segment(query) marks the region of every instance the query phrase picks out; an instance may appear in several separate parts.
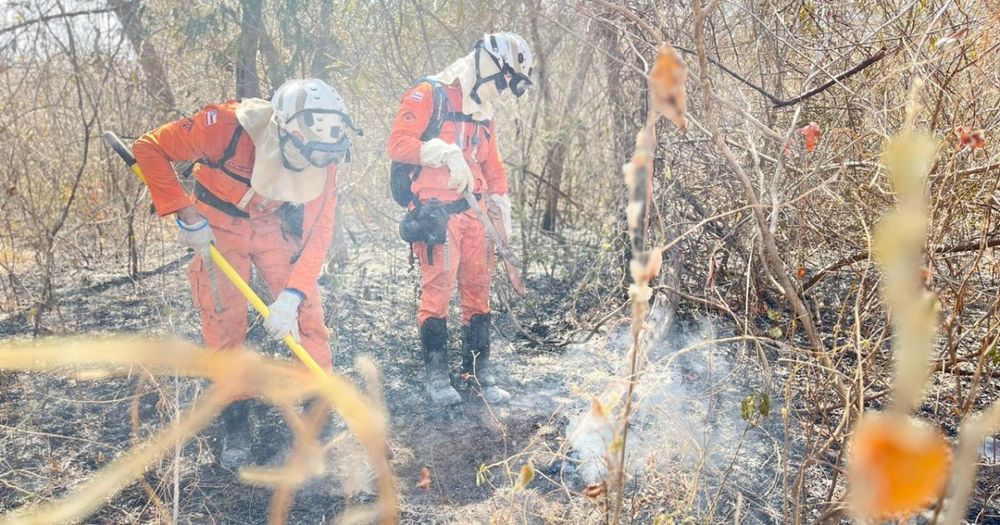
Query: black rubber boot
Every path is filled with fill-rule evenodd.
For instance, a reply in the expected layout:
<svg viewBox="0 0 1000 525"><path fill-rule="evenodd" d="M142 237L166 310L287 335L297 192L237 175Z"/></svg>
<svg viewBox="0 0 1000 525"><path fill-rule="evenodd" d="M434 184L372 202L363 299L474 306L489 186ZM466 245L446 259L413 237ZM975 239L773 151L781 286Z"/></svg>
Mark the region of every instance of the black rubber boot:
<svg viewBox="0 0 1000 525"><path fill-rule="evenodd" d="M478 314L471 317L469 325L463 327L463 374L469 384L473 389L481 394L485 401L491 404L505 403L509 401L511 397L510 393L497 386L494 372L490 359L491 335L491 314Z"/></svg>
<svg viewBox="0 0 1000 525"><path fill-rule="evenodd" d="M330 441L339 434L346 430L346 426L339 418L335 418L332 411L333 409L331 406L323 416L322 425L320 432L317 438L320 444L324 445ZM307 401L302 405L302 414L306 417L311 417L314 406L319 403L319 400L314 398Z"/></svg>
<svg viewBox="0 0 1000 525"><path fill-rule="evenodd" d="M251 453L251 436L252 430L249 415L250 400L240 400L228 405L223 413L225 432L220 462L225 468L234 469L245 465L250 461Z"/></svg>
<svg viewBox="0 0 1000 525"><path fill-rule="evenodd" d="M448 337L446 320L442 318L428 318L420 327L419 332L424 355L425 369L425 387L432 404L436 406L449 406L461 403L461 397L451 384L450 380L448 356L447 351Z"/></svg>

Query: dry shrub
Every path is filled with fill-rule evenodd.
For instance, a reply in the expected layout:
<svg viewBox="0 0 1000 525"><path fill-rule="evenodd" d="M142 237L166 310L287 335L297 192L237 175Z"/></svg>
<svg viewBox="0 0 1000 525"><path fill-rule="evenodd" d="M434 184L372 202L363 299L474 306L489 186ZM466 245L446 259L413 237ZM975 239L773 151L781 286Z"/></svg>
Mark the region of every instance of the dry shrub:
<svg viewBox="0 0 1000 525"><path fill-rule="evenodd" d="M892 404L885 413L869 412L862 416L855 430L848 459L851 509L861 519L889 519L907 517L943 498L950 467L951 479L948 504L942 523L960 524L965 515L977 468L978 446L987 435L1000 431L1000 401L981 414L972 416L962 425L956 457L952 460L949 447L941 433L923 421L907 415L920 406L931 369L930 358L934 349L941 306L935 294L925 288L922 261L929 221L926 182L936 154L936 143L931 135L912 129L918 107L916 96L921 85L917 82L911 93L905 129L888 142L883 158L899 200L896 210L884 219L875 235L874 249L884 274L883 294L892 320L895 364Z"/></svg>
<svg viewBox="0 0 1000 525"><path fill-rule="evenodd" d="M249 394L280 408L295 436L295 447L284 465L273 468L247 468L240 471L241 481L274 489L269 512L269 523L284 523L296 489L311 478L322 474L324 446L317 441L323 422L322 413L332 408L340 414L366 451L378 479L378 505L374 508L363 509L351 519L377 520L381 523L394 523L396 519L394 482L386 454L386 422L380 399L374 394L377 375L371 362L361 364L370 393L364 395L346 379L336 374L319 377L298 364L266 357L248 350L209 352L184 342L116 338L104 340L49 340L0 346L0 369L10 370L73 374L79 379L98 379L112 375L127 375L142 370L153 375L175 375L212 380L212 387L172 425L113 461L62 499L0 517L0 524L34 524L75 522L90 515L126 486L137 479L158 460L210 424L228 404ZM310 414L299 415L296 405L317 395L321 400Z"/></svg>

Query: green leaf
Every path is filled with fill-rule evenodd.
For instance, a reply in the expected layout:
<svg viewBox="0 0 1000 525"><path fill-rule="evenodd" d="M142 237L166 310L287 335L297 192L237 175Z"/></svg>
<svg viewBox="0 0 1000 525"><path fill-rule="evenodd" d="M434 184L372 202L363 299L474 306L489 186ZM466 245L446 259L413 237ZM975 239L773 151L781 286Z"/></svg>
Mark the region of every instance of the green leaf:
<svg viewBox="0 0 1000 525"><path fill-rule="evenodd" d="M754 411L754 394L749 394L742 400L740 409L741 413L741 416L744 421L750 421Z"/></svg>
<svg viewBox="0 0 1000 525"><path fill-rule="evenodd" d="M784 333L780 327L774 327L767 331L767 335L773 339L779 339L783 337Z"/></svg>
<svg viewBox="0 0 1000 525"><path fill-rule="evenodd" d="M758 406L758 411L762 417L766 417L769 415L771 408L771 401L769 397L765 392L760 395L760 400Z"/></svg>

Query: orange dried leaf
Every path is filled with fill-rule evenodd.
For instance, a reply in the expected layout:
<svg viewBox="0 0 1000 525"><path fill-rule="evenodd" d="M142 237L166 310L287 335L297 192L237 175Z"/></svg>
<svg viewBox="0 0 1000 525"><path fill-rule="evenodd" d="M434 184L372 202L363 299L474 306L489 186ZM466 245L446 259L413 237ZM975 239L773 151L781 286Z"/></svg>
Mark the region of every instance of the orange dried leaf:
<svg viewBox="0 0 1000 525"><path fill-rule="evenodd" d="M971 150L979 149L985 147L986 143L985 138L985 132L983 129L975 130L963 126L955 127L955 133L959 139L958 148L960 149L967 148Z"/></svg>
<svg viewBox="0 0 1000 525"><path fill-rule="evenodd" d="M606 420L607 416L603 407L602 403L596 397L592 399L592 404L591 411L595 417L602 420Z"/></svg>
<svg viewBox="0 0 1000 525"><path fill-rule="evenodd" d="M415 486L426 491L429 491L431 487L431 471L429 467L425 466L421 470L421 475L420 479Z"/></svg>
<svg viewBox="0 0 1000 525"><path fill-rule="evenodd" d="M664 43L659 50L648 79L652 108L675 124L682 132L687 130L686 107L686 91L685 84L687 76L687 66L675 49L669 43Z"/></svg>
<svg viewBox="0 0 1000 525"><path fill-rule="evenodd" d="M801 266L800 266L797 271L797 277L800 281L804 279L806 275L806 271L805 267Z"/></svg>
<svg viewBox="0 0 1000 525"><path fill-rule="evenodd" d="M813 152L815 149L819 138L823 134L819 126L814 122L810 122L809 124L799 129L799 131L803 136L805 140L805 144L807 152Z"/></svg>
<svg viewBox="0 0 1000 525"><path fill-rule="evenodd" d="M848 458L848 476L853 510L859 517L881 519L904 517L931 505L943 493L950 465L950 447L939 431L913 419L902 416L871 413L863 416L855 431Z"/></svg>
<svg viewBox="0 0 1000 525"><path fill-rule="evenodd" d="M783 147L783 154L786 159L791 160L793 156L792 143L792 138L790 137L786 141Z"/></svg>

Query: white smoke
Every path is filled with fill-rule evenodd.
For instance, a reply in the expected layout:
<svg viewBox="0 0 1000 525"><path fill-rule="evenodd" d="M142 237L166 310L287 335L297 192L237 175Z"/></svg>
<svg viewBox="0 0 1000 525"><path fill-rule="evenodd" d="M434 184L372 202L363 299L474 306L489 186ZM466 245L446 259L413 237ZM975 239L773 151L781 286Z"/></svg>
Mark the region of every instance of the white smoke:
<svg viewBox="0 0 1000 525"><path fill-rule="evenodd" d="M699 495L696 501L702 512L710 512L717 517L749 492L756 495L758 506L768 507L776 484L779 453L774 440L766 438L765 430L750 427L741 417L740 404L744 396L760 387L760 373L752 361L743 357L742 345L720 345L713 320L709 318L667 331L666 314L653 309L646 341L645 364L636 386L627 451L626 467L630 480L641 480L647 474L669 471L698 477ZM569 469L581 485L598 484L608 476L609 452L625 399L629 340L626 328L614 338L598 344L577 348L567 354L577 368L589 367L590 373L577 379L583 381L569 387L585 400L598 399L603 407L613 407L606 418L594 403L579 402L567 428ZM722 497L716 497L724 477L726 481Z"/></svg>

